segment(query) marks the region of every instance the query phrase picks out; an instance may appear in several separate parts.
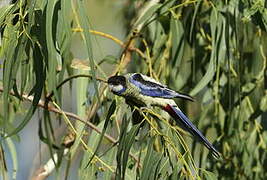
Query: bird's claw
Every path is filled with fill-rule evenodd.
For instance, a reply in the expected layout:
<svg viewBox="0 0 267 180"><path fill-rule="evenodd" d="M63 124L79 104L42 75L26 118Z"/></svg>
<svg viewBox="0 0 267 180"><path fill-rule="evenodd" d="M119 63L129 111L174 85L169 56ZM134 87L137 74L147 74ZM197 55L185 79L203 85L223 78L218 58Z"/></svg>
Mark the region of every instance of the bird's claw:
<svg viewBox="0 0 267 180"><path fill-rule="evenodd" d="M151 110L147 107L141 107L140 110L143 111L148 111Z"/></svg>

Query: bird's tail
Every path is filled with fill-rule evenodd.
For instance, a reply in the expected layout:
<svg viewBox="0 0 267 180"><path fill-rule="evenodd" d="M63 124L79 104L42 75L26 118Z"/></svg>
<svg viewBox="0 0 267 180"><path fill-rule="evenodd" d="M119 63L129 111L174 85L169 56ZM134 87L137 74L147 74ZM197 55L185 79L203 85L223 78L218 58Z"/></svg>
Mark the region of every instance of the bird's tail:
<svg viewBox="0 0 267 180"><path fill-rule="evenodd" d="M220 156L220 154L214 147L204 136L192 123L186 116L179 108L168 104L167 106L163 108L166 111L173 117L178 124L179 125L184 129L190 132L193 136L197 137L200 141L204 143L204 144L212 153L216 158L219 158Z"/></svg>
<svg viewBox="0 0 267 180"><path fill-rule="evenodd" d="M176 93L178 94L174 97L179 98L180 98L191 101L194 101L194 98L186 94L180 93Z"/></svg>

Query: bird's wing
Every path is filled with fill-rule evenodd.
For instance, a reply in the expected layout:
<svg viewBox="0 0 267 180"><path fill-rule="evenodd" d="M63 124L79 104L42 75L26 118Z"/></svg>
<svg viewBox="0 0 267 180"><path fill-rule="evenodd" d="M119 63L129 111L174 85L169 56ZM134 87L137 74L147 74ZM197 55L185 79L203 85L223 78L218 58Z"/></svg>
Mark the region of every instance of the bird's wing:
<svg viewBox="0 0 267 180"><path fill-rule="evenodd" d="M151 78L144 75L138 74L140 73L134 73L136 74L132 74L129 79L130 83L134 84L134 85L140 89L140 93L147 96L165 98L181 98L193 101L193 98L188 95L183 94L179 93L167 88L167 86L163 85L155 80Z"/></svg>
<svg viewBox="0 0 267 180"><path fill-rule="evenodd" d="M184 129L189 132L195 137L197 137L200 141L204 143L204 144L212 153L215 157L219 158L220 156L220 154L213 146L204 136L192 123L180 109L168 104L167 106L163 108L163 109L171 115L175 120L178 124L180 126Z"/></svg>

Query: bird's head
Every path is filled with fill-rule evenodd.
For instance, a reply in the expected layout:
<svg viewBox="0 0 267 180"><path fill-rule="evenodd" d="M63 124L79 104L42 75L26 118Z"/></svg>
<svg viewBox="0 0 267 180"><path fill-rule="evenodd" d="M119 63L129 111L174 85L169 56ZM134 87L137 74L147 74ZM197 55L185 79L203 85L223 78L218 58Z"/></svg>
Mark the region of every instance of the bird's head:
<svg viewBox="0 0 267 180"><path fill-rule="evenodd" d="M112 92L117 95L121 95L126 89L127 88L126 83L126 78L123 76L113 76L108 79L108 84L109 88L111 91Z"/></svg>

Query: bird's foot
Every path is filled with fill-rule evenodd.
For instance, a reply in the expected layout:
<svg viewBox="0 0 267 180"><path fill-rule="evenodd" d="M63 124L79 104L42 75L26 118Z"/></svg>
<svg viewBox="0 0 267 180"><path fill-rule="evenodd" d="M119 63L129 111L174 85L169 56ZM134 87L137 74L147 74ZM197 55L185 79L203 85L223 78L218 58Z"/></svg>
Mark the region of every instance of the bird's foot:
<svg viewBox="0 0 267 180"><path fill-rule="evenodd" d="M151 109L147 107L141 107L140 110L143 111L149 111Z"/></svg>

